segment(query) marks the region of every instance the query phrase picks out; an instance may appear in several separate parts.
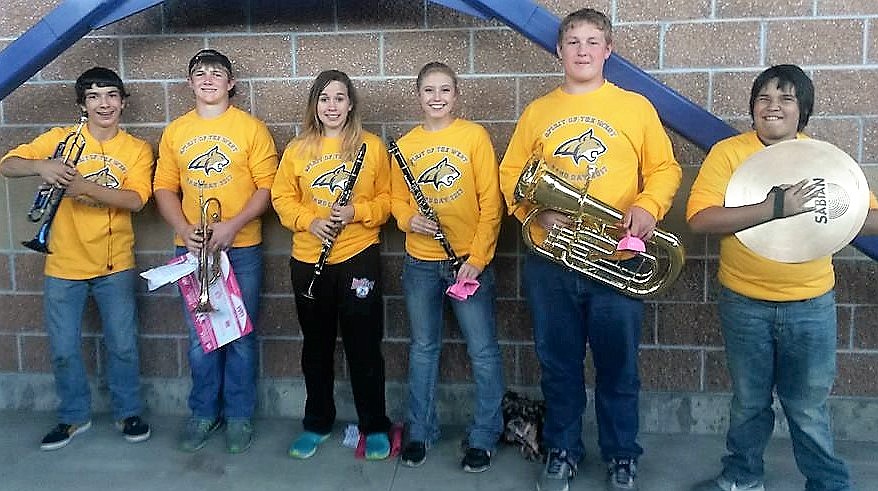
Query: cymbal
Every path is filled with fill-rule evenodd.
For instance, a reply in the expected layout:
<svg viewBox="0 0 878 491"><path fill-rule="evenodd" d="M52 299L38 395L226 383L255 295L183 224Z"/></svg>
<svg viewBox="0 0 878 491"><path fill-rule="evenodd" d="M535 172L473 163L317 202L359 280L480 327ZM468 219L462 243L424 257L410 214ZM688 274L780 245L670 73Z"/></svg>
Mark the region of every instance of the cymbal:
<svg viewBox="0 0 878 491"><path fill-rule="evenodd" d="M869 207L870 193L866 179L858 163L843 151L830 143L812 139L801 139L776 143L751 155L733 174L726 191L725 206L734 207L762 202L773 186L792 185L806 178L818 184L819 194L808 203L814 210L793 216L774 220L740 231L735 234L744 245L761 256L780 262L791 263L804 262L835 253L849 243L863 227Z"/></svg>

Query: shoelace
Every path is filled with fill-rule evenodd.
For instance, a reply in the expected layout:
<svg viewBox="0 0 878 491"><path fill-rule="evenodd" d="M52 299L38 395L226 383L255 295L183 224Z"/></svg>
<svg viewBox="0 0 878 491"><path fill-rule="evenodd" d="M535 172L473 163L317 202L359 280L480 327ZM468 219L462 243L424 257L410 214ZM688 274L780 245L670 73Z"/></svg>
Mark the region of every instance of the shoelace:
<svg viewBox="0 0 878 491"><path fill-rule="evenodd" d="M564 463L569 465L567 458L566 450L559 452L553 452L549 455L549 459L547 469L547 474L553 475L560 474L562 471Z"/></svg>
<svg viewBox="0 0 878 491"><path fill-rule="evenodd" d="M613 462L614 477L617 482L624 483L630 482L634 478L633 465L633 461L630 459L615 459Z"/></svg>

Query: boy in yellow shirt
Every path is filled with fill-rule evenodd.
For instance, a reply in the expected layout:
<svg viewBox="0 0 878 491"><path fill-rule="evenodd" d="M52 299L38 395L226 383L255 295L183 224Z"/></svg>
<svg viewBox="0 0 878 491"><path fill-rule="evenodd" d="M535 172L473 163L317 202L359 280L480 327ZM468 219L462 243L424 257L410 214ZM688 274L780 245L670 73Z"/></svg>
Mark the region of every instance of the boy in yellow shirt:
<svg viewBox="0 0 878 491"><path fill-rule="evenodd" d="M130 213L139 211L150 197L153 154L150 145L120 129L119 124L128 95L119 76L110 69L95 66L79 76L75 84L77 103L87 118L87 125L82 128L81 140L86 144L78 161L73 167L53 156L59 143L75 132L74 128L55 128L9 152L0 162L0 173L7 177L40 176L46 184L65 187L65 193L52 222L47 246L51 253L45 258L44 313L58 398L58 423L41 442L41 450L54 450L66 446L74 436L90 429L90 390L81 352L82 317L88 295L92 295L98 307L107 351L107 375L113 414L117 426L129 442L145 441L150 435L150 426L140 418L143 409L140 388L137 337L138 321L135 294L136 280L133 230ZM67 151L74 143L72 137L67 144Z"/></svg>
<svg viewBox="0 0 878 491"><path fill-rule="evenodd" d="M776 65L764 71L753 82L750 98L750 111L754 129L716 143L703 162L688 199L687 219L694 232L720 235L718 306L733 394L727 438L728 455L722 458L724 470L717 478L696 487L699 491L764 491L763 453L774 429L773 392L775 388L785 412L798 468L807 477L806 489L849 490L852 486L846 464L834 453L827 400L835 378L837 329L832 260L831 255L799 263L781 263L758 255L743 244L734 233L762 223L805 212L812 199L804 180L779 192L770 192L761 203L737 207L725 207L726 189L735 170L752 154L779 142L808 138L802 133L813 111L814 89L811 79L796 65ZM872 195L867 221L861 233L878 233L878 203Z"/></svg>
<svg viewBox="0 0 878 491"><path fill-rule="evenodd" d="M568 15L560 24L557 51L564 69L563 85L531 103L522 113L500 167L500 183L509 211L522 220L534 204L516 201L514 190L524 165L537 149L551 171L575 186L588 185L588 193L624 213L622 226L630 235L646 241L669 208L681 178L681 170L674 157L671 144L653 106L643 96L622 89L605 80L602 68L612 52L612 25L603 13L587 8ZM629 297L533 252L524 257L524 284L533 319L535 346L542 372L541 384L547 410L543 436L548 453L547 465L536 487L540 491L566 491L584 452L581 416L587 402L582 364L589 345L595 368L595 406L601 457L608 465L610 486L615 489L635 489L636 460L643 452L637 441L640 379L637 365L639 341L643 317L643 301ZM537 230L571 226L571 218L553 210L544 210L535 219Z"/></svg>
<svg viewBox="0 0 878 491"><path fill-rule="evenodd" d="M221 249L226 251L240 287L246 308L253 325L257 325L262 277L261 216L269 206L271 189L278 162L276 147L265 123L230 104L236 88L230 60L216 50L199 51L189 62L188 80L195 96L195 108L169 124L162 135L154 183L156 200L160 213L176 233L176 254L198 253L203 246L212 252ZM254 433L252 418L256 407L257 343L255 331L209 353L204 353L188 312L184 312L190 339L188 354L193 384L188 403L193 414L181 435L180 448L191 453L202 448L211 434L226 423L226 446L230 453L245 452L251 445ZM218 198L222 208L221 221L211 225L210 240L204 243L198 231L201 219L200 199Z"/></svg>

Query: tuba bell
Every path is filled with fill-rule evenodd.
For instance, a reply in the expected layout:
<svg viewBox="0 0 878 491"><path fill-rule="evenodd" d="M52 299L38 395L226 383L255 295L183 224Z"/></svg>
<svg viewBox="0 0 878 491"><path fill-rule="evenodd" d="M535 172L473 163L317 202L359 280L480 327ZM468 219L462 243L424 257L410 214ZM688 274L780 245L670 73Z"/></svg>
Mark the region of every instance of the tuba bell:
<svg viewBox="0 0 878 491"><path fill-rule="evenodd" d="M209 226L222 221L222 209L220 201L214 197L204 200L202 193L199 197L200 213L200 224L197 233L202 236L202 245L199 255L197 274L199 286L199 299L195 309L195 313L207 313L216 310L211 304L209 296L209 288L221 275L221 252L218 248L212 255L208 250L208 243L212 235L212 230Z"/></svg>
<svg viewBox="0 0 878 491"><path fill-rule="evenodd" d="M522 236L526 244L532 251L632 297L640 298L657 294L669 287L681 272L684 262L684 249L681 241L671 233L656 229L644 252L618 251L619 241L625 237L625 232L619 224L623 217L623 213L587 193L587 188L579 189L551 172L537 153L525 165L514 190L514 199L516 203L526 200L535 205L522 222ZM531 222L542 210L554 210L569 216L573 221L573 228L553 226L543 241L536 242L531 232Z"/></svg>

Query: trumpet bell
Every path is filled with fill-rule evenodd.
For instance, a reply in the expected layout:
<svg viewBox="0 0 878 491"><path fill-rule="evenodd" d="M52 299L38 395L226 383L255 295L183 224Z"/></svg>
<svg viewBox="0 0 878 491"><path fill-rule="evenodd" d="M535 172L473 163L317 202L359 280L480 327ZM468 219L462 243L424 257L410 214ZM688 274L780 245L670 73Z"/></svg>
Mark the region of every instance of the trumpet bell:
<svg viewBox="0 0 878 491"><path fill-rule="evenodd" d="M684 263L684 249L681 241L673 234L657 229L650 240L646 242L644 252L627 250L619 244L627 238L627 234L619 225L623 217L622 213L611 206L588 194L586 190L579 189L549 171L544 162L538 159L532 159L526 164L514 191L515 198L529 201L535 205L522 222L522 238L532 251L632 297L645 297L655 295L667 289L680 274ZM542 229L530 223L543 210L553 210L567 215L574 224L569 227L553 227L543 239L534 236L534 229Z"/></svg>

